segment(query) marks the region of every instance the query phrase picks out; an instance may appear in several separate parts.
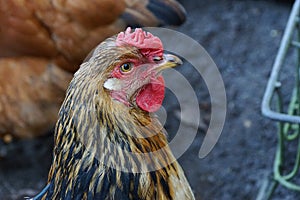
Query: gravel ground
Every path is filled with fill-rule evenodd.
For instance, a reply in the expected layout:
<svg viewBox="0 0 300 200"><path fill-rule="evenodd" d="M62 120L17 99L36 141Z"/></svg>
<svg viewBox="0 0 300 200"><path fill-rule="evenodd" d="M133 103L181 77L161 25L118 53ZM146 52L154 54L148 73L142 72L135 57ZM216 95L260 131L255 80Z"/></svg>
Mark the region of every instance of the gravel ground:
<svg viewBox="0 0 300 200"><path fill-rule="evenodd" d="M181 2L186 9L188 14L187 22L182 26L178 30L199 42L209 53L219 68L225 84L228 102L226 122L221 136L217 144L211 153L203 159L198 159L198 153L204 134L203 127L199 129L199 133L195 141L179 160L186 172L197 199L219 199L223 200L240 199L256 199L264 180L271 173L277 140L275 123L261 116L260 105L267 81L292 4L275 1L240 1L218 0L203 1L181 0ZM49 136L27 141L17 141L11 144L0 146L0 199L21 199L26 195L33 195L44 186L51 161L52 142L53 138ZM209 116L209 96L204 85L193 85L198 94L201 110L204 114L203 123L207 123ZM168 110L168 119L166 125L167 132L172 132L177 128L176 107L166 106ZM289 191L282 187L278 187L272 199L300 199L300 194ZM182 73L187 76L191 76L191 71L183 69ZM166 96L166 102L170 101L171 95Z"/></svg>

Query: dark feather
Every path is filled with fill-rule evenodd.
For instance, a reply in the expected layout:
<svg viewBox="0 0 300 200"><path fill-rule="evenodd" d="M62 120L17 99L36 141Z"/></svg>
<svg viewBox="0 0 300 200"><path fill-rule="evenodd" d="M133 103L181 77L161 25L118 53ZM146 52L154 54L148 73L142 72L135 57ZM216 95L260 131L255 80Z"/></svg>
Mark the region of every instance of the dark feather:
<svg viewBox="0 0 300 200"><path fill-rule="evenodd" d="M182 24L186 18L186 14L185 10L177 1L173 0L148 0L145 7L137 2L127 8L121 17L125 22L128 26L130 26L134 28L146 26L153 26L154 23L156 26L160 26L173 25L177 26Z"/></svg>
<svg viewBox="0 0 300 200"><path fill-rule="evenodd" d="M185 11L183 7L178 3L170 0L169 1L161 0L149 0L149 2L147 6L148 9L159 19L160 23L159 25L163 26L168 25L178 25L182 24L185 20Z"/></svg>

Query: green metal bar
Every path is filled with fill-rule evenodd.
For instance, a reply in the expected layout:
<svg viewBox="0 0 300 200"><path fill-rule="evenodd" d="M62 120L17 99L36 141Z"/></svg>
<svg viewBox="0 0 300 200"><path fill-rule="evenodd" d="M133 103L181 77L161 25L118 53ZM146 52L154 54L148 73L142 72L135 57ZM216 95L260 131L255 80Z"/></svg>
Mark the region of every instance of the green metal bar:
<svg viewBox="0 0 300 200"><path fill-rule="evenodd" d="M278 140L277 146L273 168L274 174L275 181L276 180L280 179L281 175L280 170L281 172L281 168L283 161L283 155L284 147L283 143L284 139L283 130L283 122L279 122L278 125L278 132L277 130ZM280 90L280 88L276 88L275 92L277 95L277 109L280 113L281 112L283 111L282 96Z"/></svg>
<svg viewBox="0 0 300 200"><path fill-rule="evenodd" d="M296 0L291 11L289 19L277 54L262 102L262 106L261 106L263 115L270 118L278 121L277 135L278 139L277 147L274 160L273 171L273 179L269 186L262 188L259 196L259 200L264 199L270 199L275 190L277 185L281 185L291 190L298 191L300 192L300 185L295 182L294 178L299 175L300 163L300 19L299 15L300 9L300 0ZM284 112L283 99L280 89L279 79L280 71L284 63L288 50L293 46L297 54L295 68L296 72L295 79L295 87L293 90L292 96L286 113ZM297 142L295 159L294 160L294 164L291 169L284 169L287 160L286 155L287 155L286 148L293 141ZM273 97L276 97L276 109L272 110L270 105L273 101ZM295 36L295 31L297 31Z"/></svg>
<svg viewBox="0 0 300 200"><path fill-rule="evenodd" d="M300 101L300 96L299 87L300 79L299 75L300 63L300 51L298 47L297 50L296 71L295 90L295 94L292 96L296 98L292 98L295 99L289 107L293 115L299 115L300 111L299 103ZM300 159L300 136L299 138L300 130L300 124L295 124L295 128L294 135L298 137L298 142L297 153L294 167L291 173L283 177L287 180L291 179L296 176L297 172L299 171ZM299 41L300 40L299 25L298 23L296 27L297 29L297 41Z"/></svg>
<svg viewBox="0 0 300 200"><path fill-rule="evenodd" d="M300 133L300 124L296 124L281 122L279 122L278 129L278 145L275 159L274 164L274 179L284 186L292 190L300 191L300 186L296 184L291 182L291 179L295 177L299 171L300 161L300 139L299 135ZM300 43L295 41L291 41L292 45L297 47L297 54L296 75L295 86L290 103L288 110L288 115L299 115L300 111L300 105L299 107L300 97L299 87L300 79L299 75L300 63ZM284 148L284 143L290 141L297 139L298 138L297 152L293 169L285 175L281 175L281 169L283 165L285 160L283 156ZM282 95L281 94L279 88L277 88L278 102L277 108L280 113L283 113ZM300 38L299 31L297 31L297 39L299 42ZM294 134L289 134L291 130ZM297 23L297 29L300 27Z"/></svg>
<svg viewBox="0 0 300 200"><path fill-rule="evenodd" d="M300 191L300 186L289 181L291 179L296 175L299 169L300 157L300 137L298 137L298 143L297 154L295 164L292 171L286 175L282 175L282 169L284 161L284 157L283 153L285 150L284 142L285 142L284 132L284 128L285 122L279 122L278 125L278 141L276 153L274 163L273 169L274 173L274 179L279 183L289 189L297 191ZM279 112L283 112L283 102L281 93L279 88L276 89L277 99L277 108ZM271 187L267 193L266 197L271 196L271 195L274 191L276 187L276 185L271 186Z"/></svg>
<svg viewBox="0 0 300 200"><path fill-rule="evenodd" d="M292 129L297 129L297 127L293 127L293 124L291 123L285 123L283 132L286 139L288 140L292 140L296 139L299 135L298 131L294 131L294 133L293 134L289 134L289 130ZM295 109L297 102L297 90L298 89L294 88L290 104L288 110L288 114L291 115L295 115ZM280 111L281 113L284 111Z"/></svg>
<svg viewBox="0 0 300 200"><path fill-rule="evenodd" d="M297 48L296 69L295 90L294 88L295 94L293 94L293 99L294 99L291 103L289 107L289 110L291 110L291 114L295 115L299 115L300 111L299 103L300 101L300 97L299 86L300 80L299 73L300 57L300 53L299 48ZM294 135L298 137L298 142L297 153L294 167L290 174L287 174L287 175L283 177L287 180L291 179L296 176L297 172L299 171L300 159L300 136L299 138L300 130L300 124L295 124L295 126ZM298 23L296 27L297 29L297 41L299 41L300 40L299 29L299 25Z"/></svg>
<svg viewBox="0 0 300 200"><path fill-rule="evenodd" d="M294 166L293 170L288 174L284 176L282 176L285 180L289 180L296 176L299 170L300 160L300 138L298 138L298 142L297 153Z"/></svg>

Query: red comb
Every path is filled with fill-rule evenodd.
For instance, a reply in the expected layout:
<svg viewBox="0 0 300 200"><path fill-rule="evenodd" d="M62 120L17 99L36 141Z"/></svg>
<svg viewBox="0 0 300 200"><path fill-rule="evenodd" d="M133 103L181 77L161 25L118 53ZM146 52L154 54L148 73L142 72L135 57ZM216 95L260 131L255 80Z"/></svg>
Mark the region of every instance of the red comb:
<svg viewBox="0 0 300 200"><path fill-rule="evenodd" d="M117 46L121 46L125 44L128 44L136 47L140 49L142 53L143 54L149 56L149 55L162 56L163 50L163 45L160 39L157 37L148 32L143 31L141 28L136 28L134 32L131 32L131 28L129 27L128 27L125 32L122 32L118 34L116 41Z"/></svg>

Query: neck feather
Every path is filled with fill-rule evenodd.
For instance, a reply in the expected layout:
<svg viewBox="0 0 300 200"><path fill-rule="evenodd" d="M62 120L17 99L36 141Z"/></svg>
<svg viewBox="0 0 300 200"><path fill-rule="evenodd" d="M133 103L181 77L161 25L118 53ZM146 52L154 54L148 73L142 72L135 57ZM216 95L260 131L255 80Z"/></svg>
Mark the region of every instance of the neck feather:
<svg viewBox="0 0 300 200"><path fill-rule="evenodd" d="M94 199L104 199L111 197L118 199L129 199L133 198L148 199L152 199L155 197L164 197L167 199L176 199L176 190L186 190L181 197L192 197L192 193L184 175L167 145L166 137L160 124L157 119L153 117L148 113L137 109L129 108L118 102L109 99L109 95L92 84L78 84L73 80L68 90L66 99L63 104L59 114L59 119L56 126L54 158L49 175L48 181L50 186L45 194L46 199L72 198L74 197L86 199L91 195ZM153 155L149 152L159 152ZM169 179L172 179L172 183L168 183Z"/></svg>

